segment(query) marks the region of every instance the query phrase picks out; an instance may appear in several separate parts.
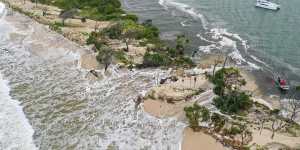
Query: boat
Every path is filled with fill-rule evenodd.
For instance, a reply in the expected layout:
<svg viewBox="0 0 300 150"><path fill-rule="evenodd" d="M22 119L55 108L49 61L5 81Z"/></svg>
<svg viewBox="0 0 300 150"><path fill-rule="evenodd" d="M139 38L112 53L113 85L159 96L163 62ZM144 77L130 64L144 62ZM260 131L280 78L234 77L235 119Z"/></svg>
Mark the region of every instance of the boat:
<svg viewBox="0 0 300 150"><path fill-rule="evenodd" d="M287 82L287 80L283 79L282 80L279 76L276 81L276 79L274 79L275 83L275 86L281 90L283 91L287 91L291 88L290 87Z"/></svg>
<svg viewBox="0 0 300 150"><path fill-rule="evenodd" d="M256 3L256 7L265 8L265 9L274 10L279 10L280 9L280 5L269 1L270 0L257 0Z"/></svg>

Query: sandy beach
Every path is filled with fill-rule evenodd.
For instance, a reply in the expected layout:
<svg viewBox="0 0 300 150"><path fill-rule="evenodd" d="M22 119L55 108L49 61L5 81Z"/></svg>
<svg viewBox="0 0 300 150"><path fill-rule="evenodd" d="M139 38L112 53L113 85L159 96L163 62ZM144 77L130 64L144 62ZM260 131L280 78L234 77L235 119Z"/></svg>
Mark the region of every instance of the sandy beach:
<svg viewBox="0 0 300 150"><path fill-rule="evenodd" d="M151 88L147 93L142 104L142 110L155 117L161 119L176 118L179 122L188 123L185 116L184 107L189 106L195 103L202 104L211 104L212 100L215 96L212 90L213 86L204 75L205 69L211 70L212 66L218 58L224 61L224 57L219 55L207 55L202 61L198 62L197 67L189 70L177 70L170 74L171 77L176 77L176 81L169 79L165 82ZM51 31L47 26L37 23L32 20L24 19L24 15L16 13L12 16L8 16L6 21L16 24L16 30L22 30L23 23L29 26L35 26L31 33L28 29L26 34L30 34L30 41L23 39L19 41L25 42L29 42L31 46L28 52L39 59L44 60L59 59L66 55L73 58L63 62L66 64L74 64L85 71L96 70L102 69L102 67L96 59L96 54L89 46L84 46L86 37L79 33L91 32L98 22L89 19L86 26L80 26L78 19L70 19L66 22L70 27L63 28L63 36ZM183 131L182 135L183 139L181 144L183 150L218 150L227 149L223 145L210 135L199 132L195 132L187 126ZM254 75L248 70L241 69L241 75L248 83L241 89L253 95L253 102L258 102L272 110L280 107L278 98L265 97ZM271 137L271 131L264 129L261 135L257 130L253 130L253 139L249 145L256 144L263 146L272 143L282 143L291 147L300 147L300 137L291 137L281 133L276 134L273 140ZM129 48L128 56L133 56L132 60L136 63L143 63L143 55L146 53L146 47L142 47L137 44L131 44ZM39 14L41 8L34 10L29 9L34 7L32 3L27 3L23 7L19 1L11 0L15 5L23 8L28 11L32 11ZM49 18L44 18L47 23L52 19L57 19L57 12L60 11L55 8L41 5L41 7L48 7L50 13ZM111 41L112 48L117 51L124 48L124 43L117 41ZM99 28L104 28L110 25L110 22L104 22ZM99 79L89 75L86 77L92 81ZM15 35L11 34L11 39L18 37L22 37L22 35ZM227 66L234 66L230 61ZM222 65L218 65L217 68L220 69ZM196 72L201 70L201 74ZM45 34L50 36L42 36ZM116 83L122 82L121 80ZM103 90L104 93L108 92Z"/></svg>
<svg viewBox="0 0 300 150"><path fill-rule="evenodd" d="M194 132L190 127L189 129L188 127L184 129L182 146L182 150L224 150L226 149L222 144L217 141L212 137L211 136L201 132Z"/></svg>

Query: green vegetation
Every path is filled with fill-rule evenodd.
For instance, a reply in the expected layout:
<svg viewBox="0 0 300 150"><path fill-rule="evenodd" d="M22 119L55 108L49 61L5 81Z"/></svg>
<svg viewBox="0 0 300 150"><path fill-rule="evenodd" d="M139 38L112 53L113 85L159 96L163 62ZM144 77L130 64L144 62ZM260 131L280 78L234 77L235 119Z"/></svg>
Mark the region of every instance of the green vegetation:
<svg viewBox="0 0 300 150"><path fill-rule="evenodd" d="M102 46L98 51L97 57L96 57L99 62L105 64L110 64L112 60L111 61L112 57L112 50L111 48L106 46Z"/></svg>
<svg viewBox="0 0 300 150"><path fill-rule="evenodd" d="M184 53L184 51L186 47L189 43L189 41L185 35L178 35L176 39L176 46L177 52L181 55L185 54Z"/></svg>
<svg viewBox="0 0 300 150"><path fill-rule="evenodd" d="M226 127L223 131L225 135L235 135L243 133L242 132L241 128L239 127L241 126L234 125L232 126L230 127L232 128L227 129Z"/></svg>
<svg viewBox="0 0 300 150"><path fill-rule="evenodd" d="M115 24L108 28L98 32L95 27L95 32L91 33L86 43L95 45L95 51L101 51L102 46L108 46L107 39L118 39L123 41L126 45L125 53L129 51L129 46L133 41L143 43L144 46L153 45L149 50L144 57L144 64L140 65L142 67L154 67L174 65L179 66L190 67L194 65L191 59L183 56L185 49L190 41L183 35L179 35L176 40L176 48L170 48L161 41L159 37L159 29L152 24L152 20L147 20L141 23L138 22L138 17L135 15L126 13L121 7L121 4L119 0L39 0L37 1L33 0L31 1L55 6L61 8L62 10L59 16L62 20L61 24L56 23L50 24L50 28L58 32L61 32L61 27L65 25L65 20L69 18L73 18L78 15L84 23L86 18L98 21L105 21L110 20L115 21ZM130 63L127 58L122 56L121 53L113 54L113 55L122 62Z"/></svg>
<svg viewBox="0 0 300 150"><path fill-rule="evenodd" d="M63 33L62 32L61 26L62 27L60 23L55 22L55 23L49 25L49 28L54 31L59 33Z"/></svg>
<svg viewBox="0 0 300 150"><path fill-rule="evenodd" d="M156 27L152 25L152 20L147 20L143 23L140 24L131 20L120 20L110 27L103 30L99 32L93 32L87 40L87 44L94 44L98 50L105 42L101 42L106 38L122 40L126 45L125 52L129 52L129 44L135 40L142 41L143 45L149 44L154 46L149 48L144 56L144 60L142 65L139 66L146 67L152 67L167 66L174 65L179 66L190 67L194 65L193 61L189 57L184 57L182 53L177 50L179 49L167 47L160 39L159 36L159 31Z"/></svg>
<svg viewBox="0 0 300 150"><path fill-rule="evenodd" d="M119 21L114 25L109 28L105 29L104 29L103 33L107 36L112 39L126 39L126 38L130 39L134 39L139 40L143 39L149 42L159 40L159 32L158 28L152 25L151 21L148 20L141 24L138 23L132 20L122 20L120 21Z"/></svg>
<svg viewBox="0 0 300 150"><path fill-rule="evenodd" d="M214 99L213 101L215 106L223 112L231 114L233 113L238 114L236 113L241 113L245 110L247 110L252 106L252 102L249 96L245 93L234 90L235 91L230 91L229 93L224 95L225 96L220 96Z"/></svg>
<svg viewBox="0 0 300 150"><path fill-rule="evenodd" d="M130 62L126 56L126 54L122 51L117 51L115 52L114 53L114 57L118 60L125 64L130 64L133 62Z"/></svg>
<svg viewBox="0 0 300 150"><path fill-rule="evenodd" d="M211 117L211 120L214 127L214 130L217 132L221 131L221 130L224 126L226 122L226 120L223 116L219 115L221 114L213 113Z"/></svg>
<svg viewBox="0 0 300 150"><path fill-rule="evenodd" d="M219 96L213 100L214 105L224 113L235 114L239 113L240 114L247 110L252 106L252 102L249 95L244 92L242 92L238 89L242 86L246 84L245 80L241 78L240 74L238 69L232 68L224 68L218 71L217 71L215 75L211 77L210 76L210 80L215 84L214 93Z"/></svg>
<svg viewBox="0 0 300 150"><path fill-rule="evenodd" d="M146 54L144 56L144 60L143 65L148 67L152 67L167 66L171 64L171 59L168 58L168 56L162 53L158 53L154 52L155 53L146 52Z"/></svg>
<svg viewBox="0 0 300 150"><path fill-rule="evenodd" d="M135 21L137 21L137 17L135 15L127 14L121 9L121 4L119 0L38 0L38 2L45 4L52 5L56 6L66 11L73 9L77 9L81 11L77 13L79 16L95 20L110 20L129 19Z"/></svg>
<svg viewBox="0 0 300 150"><path fill-rule="evenodd" d="M210 117L210 113L208 109L206 107L200 106L199 105L195 103L194 105L189 107L185 107L184 110L186 114L186 116L188 119L190 126L193 130L198 131L199 129L199 121L208 121Z"/></svg>

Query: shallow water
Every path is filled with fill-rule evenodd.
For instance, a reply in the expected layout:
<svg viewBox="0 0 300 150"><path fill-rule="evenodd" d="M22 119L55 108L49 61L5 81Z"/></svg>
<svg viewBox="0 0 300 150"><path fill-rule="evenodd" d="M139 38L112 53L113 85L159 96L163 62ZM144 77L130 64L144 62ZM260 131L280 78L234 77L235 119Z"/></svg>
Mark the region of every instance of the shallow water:
<svg viewBox="0 0 300 150"><path fill-rule="evenodd" d="M168 40L175 38L177 34L184 33L192 39L191 47L189 48L187 53L198 52L196 59L201 59L201 55L214 52L220 52L225 53L236 61L237 64L243 67L249 67L255 70L263 70L261 74L265 74L270 77L273 75L280 75L288 78L291 83L297 85L300 81L300 52L299 48L300 40L298 27L300 23L300 9L298 9L300 1L295 0L289 1L276 1L282 5L282 9L278 12L261 9L254 7L255 0L221 0L149 0L123 0L123 5L126 9L139 15L142 21L146 19L152 19L154 24L158 26L162 32L162 37Z"/></svg>
<svg viewBox="0 0 300 150"><path fill-rule="evenodd" d="M146 114L141 109L135 110L134 99L155 84L155 79L168 73L160 70L141 70L132 72L116 69L116 67L111 67L108 74L104 75L104 79L93 81L88 79L88 70L81 69L78 64L78 60L85 50L73 43L22 15L15 13L13 16L7 16L1 21L0 28L0 71L3 75L3 79L9 81L8 86L11 88L9 93L12 99L19 101L21 104L16 103L17 110L8 113L19 114L22 120L18 117L10 118L11 122L21 126L17 131L21 130L16 137L23 137L30 142L32 132L34 131L32 139L36 147L43 150L50 149L105 149L110 148L130 150L139 149L165 150L166 149L180 149L182 131L185 125L172 119L157 119ZM16 145L17 149L33 149L25 147L12 138L0 142L6 148ZM31 126L19 124L18 122L26 122L25 115ZM13 103L11 99L3 99L9 103ZM20 111L22 105L24 114ZM4 123L4 129L8 128Z"/></svg>

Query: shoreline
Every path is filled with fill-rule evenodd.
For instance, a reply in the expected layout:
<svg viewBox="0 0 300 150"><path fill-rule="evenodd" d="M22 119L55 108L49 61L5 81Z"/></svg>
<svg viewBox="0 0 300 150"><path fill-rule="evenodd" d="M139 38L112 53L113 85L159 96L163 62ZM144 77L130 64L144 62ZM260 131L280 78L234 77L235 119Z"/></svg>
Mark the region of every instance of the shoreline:
<svg viewBox="0 0 300 150"><path fill-rule="evenodd" d="M276 88L274 86L272 82L272 74L268 70L269 67L256 57L254 58L253 54L247 55L249 47L246 40L241 38L239 34L229 32L229 31L224 28L218 28L214 27L203 29L203 18L199 20L199 16L194 16L191 14L203 16L203 14L195 9L193 9L194 7L186 4L186 6L181 2L170 1L160 0L159 3L157 1L146 3L146 4L155 8L152 8L158 11L157 13L152 13L151 9L149 9L149 15L147 15L147 8L142 6L135 8L133 6L139 6L139 4L132 4L131 7L129 2L126 10L134 12L140 16L144 19L150 19L154 18L153 21L161 30L162 34L171 34L173 30L190 35L190 39L196 42L192 42L193 48L189 53L191 54L194 50L202 54L199 54L200 60L207 55L216 55L221 52L228 53L228 50L233 49L236 53L236 49L240 50L240 53L243 59L239 60L244 63L241 65L237 65L239 68L247 70L249 74L250 73L255 76L255 79L259 86L264 98L269 98L274 95L281 95L280 91ZM183 21L181 20L190 22L187 26L183 26L178 22ZM206 52L207 48L215 48L219 49ZM159 20L161 16L157 14L162 14L162 19L169 20L165 22L160 20ZM219 38L224 38L219 42L214 41ZM123 1L128 3L128 0L121 0ZM168 26L167 22L168 23L173 24ZM197 61L199 58L193 58ZM143 0L139 3L143 4ZM212 35L212 37L208 37L208 35ZM202 26L196 28L195 26ZM233 53L229 53L233 55L234 57ZM244 59L246 62L243 62ZM256 68L259 67L260 69Z"/></svg>
<svg viewBox="0 0 300 150"><path fill-rule="evenodd" d="M93 60L92 62L88 61L86 61L88 62L84 61L78 64L84 64L80 66L83 67L81 66L86 66L82 68L86 68L85 67L90 69L91 68L96 68L99 66L94 64L98 63ZM90 58L95 56L92 56L91 56L88 52L88 54L84 56L82 54L81 57L88 57L84 60L88 60L92 59ZM254 79L251 77L249 77L249 81L253 81ZM250 83L254 85L251 86L256 86L254 84L256 83ZM71 39L65 38L69 40ZM213 60L208 60L211 61ZM91 51L90 49L89 51Z"/></svg>

